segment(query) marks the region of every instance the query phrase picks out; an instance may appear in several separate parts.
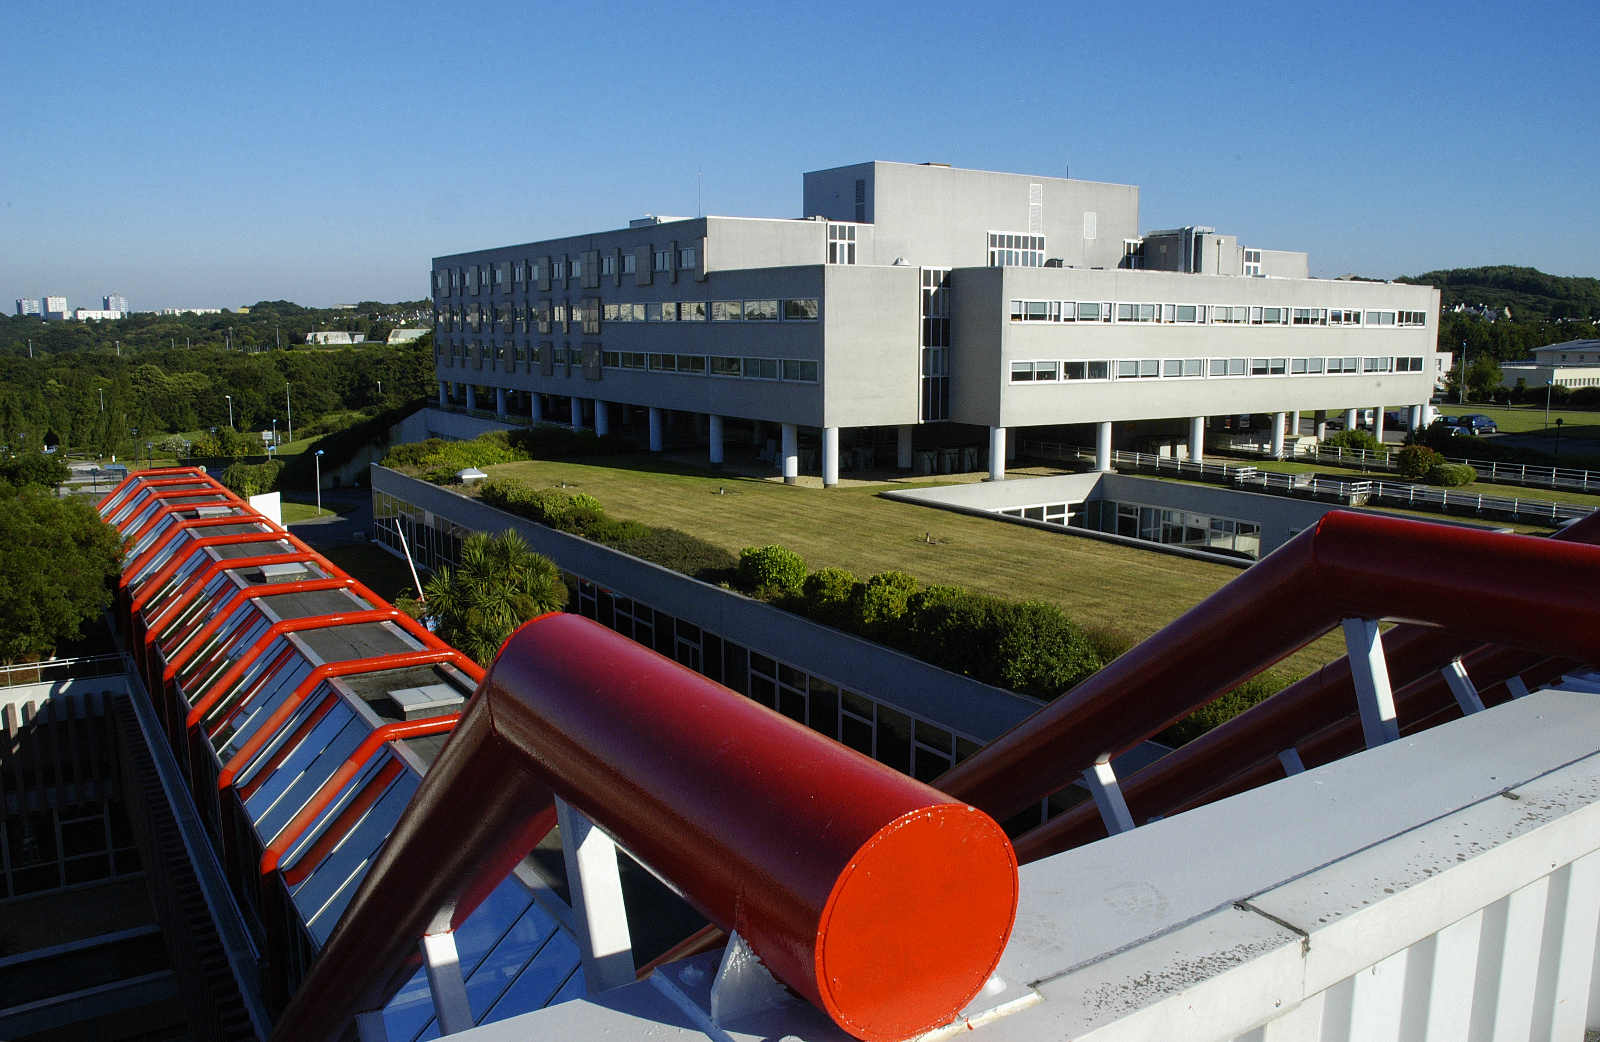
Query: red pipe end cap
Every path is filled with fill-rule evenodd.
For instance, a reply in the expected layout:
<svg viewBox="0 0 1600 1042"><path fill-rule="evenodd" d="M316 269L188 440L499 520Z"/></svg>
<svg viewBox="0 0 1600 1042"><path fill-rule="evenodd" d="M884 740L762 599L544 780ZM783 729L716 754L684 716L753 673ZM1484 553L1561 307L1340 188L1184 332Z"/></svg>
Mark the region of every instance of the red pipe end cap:
<svg viewBox="0 0 1600 1042"><path fill-rule="evenodd" d="M1017 860L1007 836L989 816L962 803L927 806L905 814L886 825L861 846L834 885L820 918L815 949L816 977L824 1010L846 1031L869 1042L895 1042L950 1022L980 990L997 965L1014 923L1018 897Z"/></svg>

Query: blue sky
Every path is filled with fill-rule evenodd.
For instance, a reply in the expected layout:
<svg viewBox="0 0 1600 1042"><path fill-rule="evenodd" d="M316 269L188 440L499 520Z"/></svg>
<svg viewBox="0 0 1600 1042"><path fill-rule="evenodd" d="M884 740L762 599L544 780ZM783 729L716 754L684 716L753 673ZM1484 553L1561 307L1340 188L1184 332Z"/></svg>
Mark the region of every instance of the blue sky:
<svg viewBox="0 0 1600 1042"><path fill-rule="evenodd" d="M1313 274L1399 275L1443 267L1512 262L1562 274L1600 275L1600 88L1591 63L1600 17L1592 0L1547 3L1141 4L623 4L590 3L220 4L12 1L1 46L8 118L0 160L0 299L65 292L76 307L118 290L138 307L231 306L280 297L311 305L423 297L432 255L621 225L644 212L693 215L699 170L706 213L798 217L802 171L871 159L926 161L1139 184L1143 229L1207 223L1261 247L1309 250Z"/></svg>

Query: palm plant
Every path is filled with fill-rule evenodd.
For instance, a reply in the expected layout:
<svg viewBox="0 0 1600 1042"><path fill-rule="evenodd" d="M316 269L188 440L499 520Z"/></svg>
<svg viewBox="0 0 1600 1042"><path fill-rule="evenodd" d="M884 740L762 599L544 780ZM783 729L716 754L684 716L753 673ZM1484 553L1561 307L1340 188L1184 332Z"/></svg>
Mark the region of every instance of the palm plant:
<svg viewBox="0 0 1600 1042"><path fill-rule="evenodd" d="M424 584L425 599L416 607L441 638L481 664L488 666L510 634L522 623L539 614L562 609L567 601L567 589L556 566L547 558L533 551L515 531L507 530L497 534L474 533L463 542L457 568L441 567Z"/></svg>

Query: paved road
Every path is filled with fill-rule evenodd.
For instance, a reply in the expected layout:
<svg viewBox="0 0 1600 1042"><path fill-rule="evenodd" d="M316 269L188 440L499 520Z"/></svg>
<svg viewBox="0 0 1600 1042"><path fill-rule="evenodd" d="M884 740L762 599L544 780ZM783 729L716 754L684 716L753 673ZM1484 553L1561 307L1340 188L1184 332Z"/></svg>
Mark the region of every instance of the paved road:
<svg viewBox="0 0 1600 1042"><path fill-rule="evenodd" d="M371 494L367 489L325 489L322 495L322 507L338 512L336 516L313 519L294 523L291 527L294 533L316 549L367 541L371 535L372 511Z"/></svg>

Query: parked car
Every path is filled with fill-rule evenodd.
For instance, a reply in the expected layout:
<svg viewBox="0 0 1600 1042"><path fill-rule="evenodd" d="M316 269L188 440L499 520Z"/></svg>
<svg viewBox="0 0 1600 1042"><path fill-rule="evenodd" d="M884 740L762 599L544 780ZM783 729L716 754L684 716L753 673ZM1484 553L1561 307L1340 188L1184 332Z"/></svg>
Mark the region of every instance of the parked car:
<svg viewBox="0 0 1600 1042"><path fill-rule="evenodd" d="M1385 412L1385 425L1387 429L1406 430L1410 429L1410 410L1391 410Z"/></svg>
<svg viewBox="0 0 1600 1042"><path fill-rule="evenodd" d="M1472 434L1477 435L1498 433L1498 425L1489 417L1482 414L1466 414L1457 418L1456 423L1465 428Z"/></svg>

